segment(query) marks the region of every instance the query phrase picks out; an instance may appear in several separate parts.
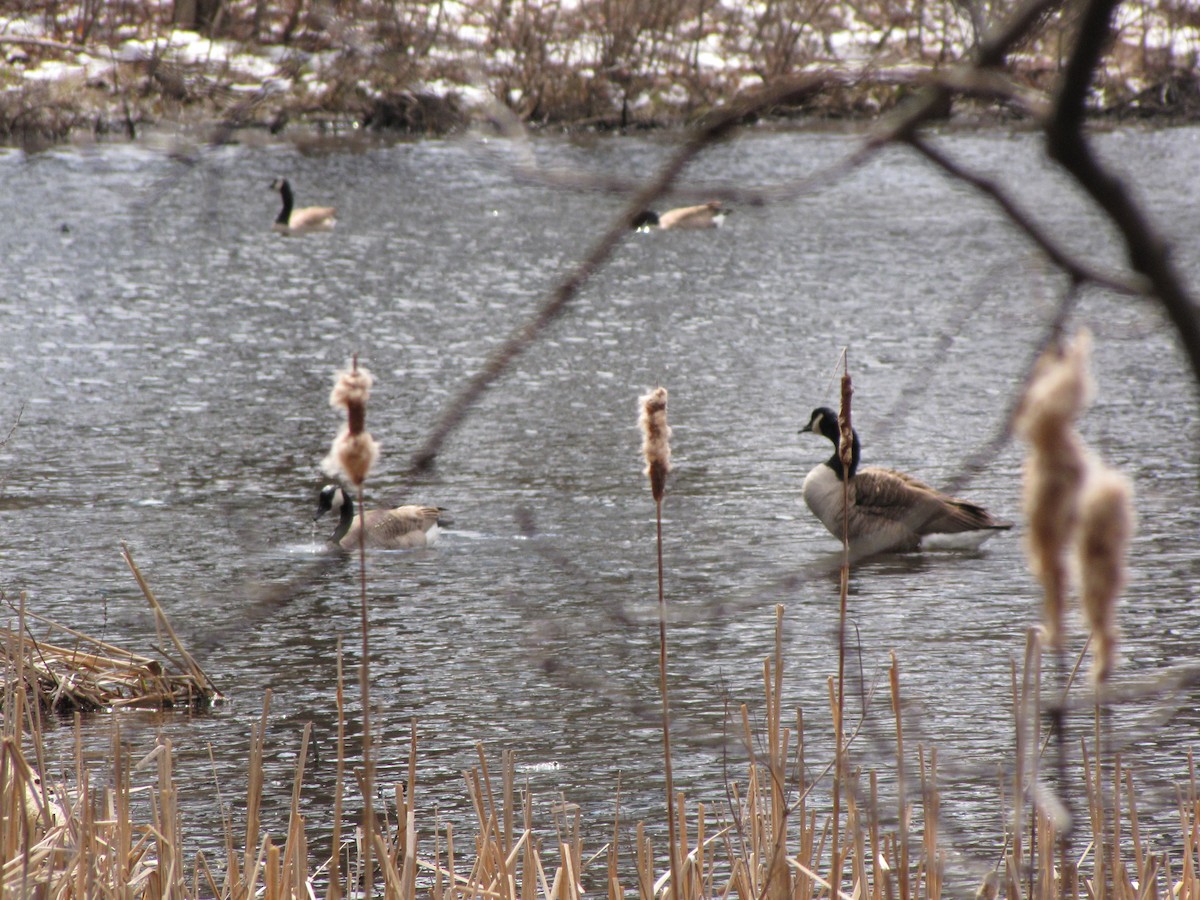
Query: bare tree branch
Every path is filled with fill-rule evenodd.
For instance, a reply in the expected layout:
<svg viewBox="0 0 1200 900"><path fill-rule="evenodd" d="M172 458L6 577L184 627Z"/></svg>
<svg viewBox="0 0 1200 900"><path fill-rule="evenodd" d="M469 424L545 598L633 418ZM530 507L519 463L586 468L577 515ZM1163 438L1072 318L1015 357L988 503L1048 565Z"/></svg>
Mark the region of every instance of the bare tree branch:
<svg viewBox="0 0 1200 900"><path fill-rule="evenodd" d="M1091 0L1085 8L1078 38L1057 93L1054 113L1045 126L1048 154L1066 170L1108 215L1124 238L1131 266L1148 279L1152 290L1178 333L1196 381L1200 385L1200 327L1194 299L1190 297L1170 258L1168 245L1133 198L1123 181L1103 167L1083 134L1086 98L1097 67L1111 37L1111 19L1119 0Z"/></svg>
<svg viewBox="0 0 1200 900"><path fill-rule="evenodd" d="M1089 282L1119 293L1133 295L1144 295L1147 284L1122 278L1116 274L1105 273L1073 258L1056 244L1046 232L994 181L971 172L956 163L917 134L907 136L907 143L933 163L954 177L970 185L996 202L1011 221L1029 236L1055 264L1077 282Z"/></svg>

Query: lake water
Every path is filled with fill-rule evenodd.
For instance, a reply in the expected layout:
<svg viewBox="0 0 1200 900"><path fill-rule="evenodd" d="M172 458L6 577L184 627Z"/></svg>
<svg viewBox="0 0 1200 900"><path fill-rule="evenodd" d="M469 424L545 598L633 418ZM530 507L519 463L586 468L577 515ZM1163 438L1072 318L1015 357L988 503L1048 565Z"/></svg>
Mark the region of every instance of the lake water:
<svg viewBox="0 0 1200 900"><path fill-rule="evenodd" d="M725 762L740 779L743 754L724 717L727 703L761 712L761 660L771 652L775 603L785 605L786 705L805 708L809 765L823 767L831 744L826 679L836 672L837 578L787 580L838 548L798 499L802 476L831 450L823 440L798 433L815 405L836 405L839 354L848 347L864 459L944 484L998 428L1063 287L1031 246L990 204L903 149L889 149L836 184L760 207L741 205L717 232L632 234L541 340L488 392L411 494L393 494L408 455L465 381L588 249L622 204L615 196L539 185L514 178L505 141L428 141L384 146L222 146L185 163L150 145L0 153L0 436L21 422L0 453L0 590L41 614L138 652L155 645L153 620L119 552L125 541L184 639L230 702L203 716L122 714L125 744L137 759L167 735L177 752L184 830L192 848L220 852L220 809L213 797L242 798L250 727L272 691L266 823L280 838L303 723L313 722L318 758L304 791L313 842L327 835L334 773L336 646L344 640L351 679L359 646L356 568L349 562L319 567L311 524L324 457L339 421L327 404L333 373L355 353L376 377L367 423L385 451L368 487L370 497L444 505L457 519L436 549L370 555L373 694L382 780L403 777L411 721L417 722L423 836L435 818L472 821L460 772L476 764L476 741L494 756L512 749L545 825L551 801L578 803L598 850L621 792L623 820L662 820L653 504L642 472L636 398L657 383L669 387L674 460L664 524L677 788L713 807L724 803ZM974 554L930 554L870 562L852 573L849 617L864 681L878 683L895 652L910 705L907 743L938 747L949 841L964 852L951 875L969 883L1000 854L998 780L1012 761L1011 675L1040 606L1015 529ZM1122 680L1194 659L1199 635L1197 396L1168 325L1149 303L1087 291L1072 322L1093 329L1098 397L1080 427L1096 452L1134 478L1140 522L1122 614ZM1055 238L1088 261L1115 268L1123 259L1111 231L1043 158L1038 135L995 130L939 135L946 152L1005 183ZM1098 134L1103 153L1136 185L1193 285L1200 284L1200 129ZM1118 737L1148 791L1140 812L1165 848L1178 833L1172 789L1200 726L1196 691L1124 709ZM718 145L688 171L694 181L770 188L798 181L854 151L856 135L761 130ZM662 136L535 141L540 162L600 174L651 175L673 148ZM1008 444L960 493L1019 520L1021 447ZM335 232L290 239L273 234L275 175L290 176L300 205L337 203ZM853 760L891 775L890 716L881 690ZM51 777L73 772L71 727L50 731ZM83 738L100 755L110 742L107 716L86 719ZM265 603L264 589L293 586Z"/></svg>

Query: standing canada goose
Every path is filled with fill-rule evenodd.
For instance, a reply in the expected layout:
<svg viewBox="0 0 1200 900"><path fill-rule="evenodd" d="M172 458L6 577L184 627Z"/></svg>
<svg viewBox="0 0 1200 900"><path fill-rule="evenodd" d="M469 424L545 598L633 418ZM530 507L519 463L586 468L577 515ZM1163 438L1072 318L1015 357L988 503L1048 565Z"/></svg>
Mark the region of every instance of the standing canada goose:
<svg viewBox="0 0 1200 900"><path fill-rule="evenodd" d="M998 531L1011 528L1011 523L1001 522L980 506L942 493L908 475L889 469L870 467L859 469L860 447L857 432L853 433L850 472L845 473L837 450L839 439L838 416L832 409L822 407L813 410L809 424L800 432L822 434L834 444L834 455L808 472L801 491L806 505L836 538L843 537L843 477L850 478L848 536L855 552L913 551L922 547L975 548Z"/></svg>
<svg viewBox="0 0 1200 900"><path fill-rule="evenodd" d="M294 196L288 180L284 178L277 178L272 182L271 189L280 192L282 200L282 208L273 226L275 230L285 234L295 234L311 231L323 231L332 229L336 223L334 207L308 207L294 210Z"/></svg>
<svg viewBox="0 0 1200 900"><path fill-rule="evenodd" d="M635 216L631 226L636 230L647 229L656 227L660 229L699 229L719 227L729 211L723 208L720 200L713 200L704 204L673 209L661 214L647 209Z"/></svg>
<svg viewBox="0 0 1200 900"><path fill-rule="evenodd" d="M395 508L366 511L366 546L378 549L402 549L420 547L432 544L437 540L440 524L449 524L449 519L439 508L414 505L408 505ZM353 500L340 486L328 485L322 488L314 521L327 512L334 511L339 515L338 524L329 539L329 544L349 550L359 547L360 518L356 516Z"/></svg>

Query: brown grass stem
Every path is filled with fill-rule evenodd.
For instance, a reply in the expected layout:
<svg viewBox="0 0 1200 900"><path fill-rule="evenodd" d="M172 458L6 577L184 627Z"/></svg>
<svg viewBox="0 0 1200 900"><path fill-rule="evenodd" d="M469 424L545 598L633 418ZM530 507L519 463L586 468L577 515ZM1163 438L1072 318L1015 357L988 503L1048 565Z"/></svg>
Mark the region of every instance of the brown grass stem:
<svg viewBox="0 0 1200 900"><path fill-rule="evenodd" d="M221 696L214 684L188 651L184 648L159 602L134 561L127 545L122 541L122 555L154 613L156 624L166 631L189 672L199 685L207 686L215 696Z"/></svg>
<svg viewBox="0 0 1200 900"><path fill-rule="evenodd" d="M845 776L843 756L845 692L846 639L848 607L848 588L851 560L849 536L851 480L847 477L842 479L843 499L842 563L839 573L839 613L837 638L838 660L834 746L834 771L832 809L833 840L831 846L831 860L830 883L841 885L841 845L840 834L841 812L841 790ZM852 384L848 369L848 352L843 350L843 374L841 382L839 418L839 454L844 472L849 473L852 467L853 435L851 414Z"/></svg>
<svg viewBox="0 0 1200 900"><path fill-rule="evenodd" d="M656 519L656 545L659 637L659 684L661 699L661 719L664 761L664 771L671 880L672 895L678 900L682 900L678 850L674 810L674 795L672 758L670 735L670 720L668 686L667 616L664 583L663 541L662 528L662 496L655 499Z"/></svg>
<svg viewBox="0 0 1200 900"><path fill-rule="evenodd" d="M373 837L376 832L376 817L374 805L375 779L372 749L369 660L370 647L369 634L369 611L367 593L367 573L365 548L366 536L365 506L361 482L358 486L359 547L361 656L359 670L359 679L362 725L364 836L362 843L363 876L364 882L362 888L366 896L371 896L374 888L374 867L372 863Z"/></svg>

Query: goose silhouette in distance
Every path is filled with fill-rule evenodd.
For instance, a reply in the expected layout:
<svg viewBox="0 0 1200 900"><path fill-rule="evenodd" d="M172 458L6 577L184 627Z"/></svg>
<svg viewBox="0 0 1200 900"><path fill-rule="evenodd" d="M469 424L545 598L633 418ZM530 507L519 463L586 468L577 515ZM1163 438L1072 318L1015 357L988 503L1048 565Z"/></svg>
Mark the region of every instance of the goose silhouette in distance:
<svg viewBox="0 0 1200 900"><path fill-rule="evenodd" d="M365 547L377 549L404 549L422 547L436 543L440 525L449 525L451 520L445 511L436 507L406 505L390 509L368 510L365 515ZM329 511L338 514L338 524L328 540L331 545L352 551L359 546L359 536L363 520L357 515L352 498L341 486L327 485L321 489L314 521Z"/></svg>
<svg viewBox="0 0 1200 900"><path fill-rule="evenodd" d="M947 495L906 474L890 469L874 467L859 468L860 445L857 433L853 432L850 468L845 471L838 453L839 431L837 414L831 409L823 407L813 410L808 426L800 432L823 435L835 445L832 457L812 469L803 481L802 494L805 504L839 541L843 536L843 525L848 522L848 537L852 550L863 553L898 552L922 549L973 549L998 532L1011 528L1011 523L997 520L984 508L974 503ZM843 483L849 479L848 521L843 496Z"/></svg>
<svg viewBox="0 0 1200 900"><path fill-rule="evenodd" d="M276 178L271 185L271 189L279 192L282 200L282 208L273 225L274 230L283 234L300 234L306 232L331 230L336 223L336 209L332 207L307 207L298 209L294 208L294 195L288 180L284 178Z"/></svg>
<svg viewBox="0 0 1200 900"><path fill-rule="evenodd" d="M701 229L719 227L728 213L719 200L713 200L703 204L672 209L661 214L650 210L643 211L633 218L632 225L633 229L638 230L657 228L662 230L675 229Z"/></svg>

